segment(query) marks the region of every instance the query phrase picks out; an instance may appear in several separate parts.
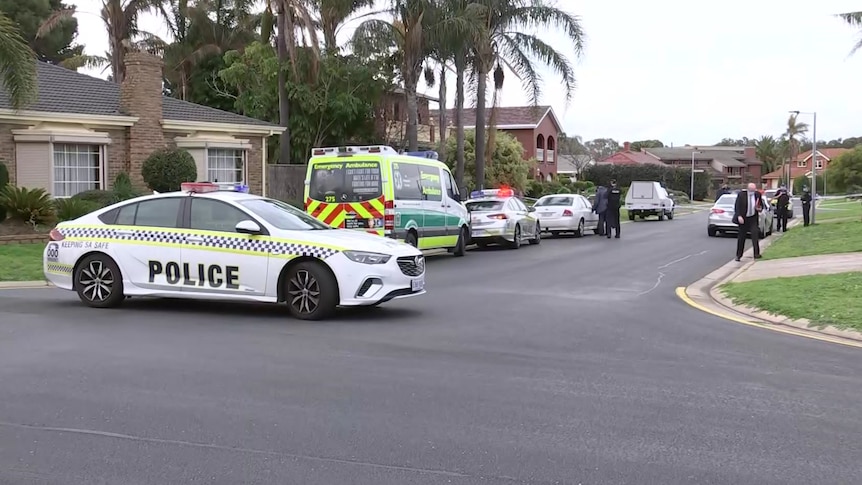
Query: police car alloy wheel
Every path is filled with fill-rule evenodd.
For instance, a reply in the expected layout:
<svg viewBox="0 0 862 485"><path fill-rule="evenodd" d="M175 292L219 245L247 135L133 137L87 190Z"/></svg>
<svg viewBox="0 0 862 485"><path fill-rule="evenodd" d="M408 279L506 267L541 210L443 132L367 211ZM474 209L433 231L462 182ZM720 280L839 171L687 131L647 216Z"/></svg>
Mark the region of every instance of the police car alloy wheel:
<svg viewBox="0 0 862 485"><path fill-rule="evenodd" d="M291 268L286 280L286 302L291 313L294 317L304 320L318 320L326 318L334 312L338 302L338 290L337 283L330 273L319 264L310 262L302 262Z"/></svg>
<svg viewBox="0 0 862 485"><path fill-rule="evenodd" d="M520 225L516 225L514 233L513 241L511 244L511 248L514 249L519 249L521 245L521 229Z"/></svg>
<svg viewBox="0 0 862 485"><path fill-rule="evenodd" d="M93 255L85 258L77 267L75 275L75 288L80 300L91 307L104 308L116 306L124 300L122 281L122 276L117 265L110 257L103 255Z"/></svg>
<svg viewBox="0 0 862 485"><path fill-rule="evenodd" d="M536 245L540 244L541 240L541 227L539 223L537 221L535 229L535 237L529 241L531 245Z"/></svg>

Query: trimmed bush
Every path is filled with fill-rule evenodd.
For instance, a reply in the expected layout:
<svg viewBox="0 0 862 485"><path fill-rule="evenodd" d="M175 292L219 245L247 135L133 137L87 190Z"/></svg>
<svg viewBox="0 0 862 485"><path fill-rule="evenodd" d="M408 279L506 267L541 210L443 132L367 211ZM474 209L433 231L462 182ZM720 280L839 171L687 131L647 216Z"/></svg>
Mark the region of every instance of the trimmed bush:
<svg viewBox="0 0 862 485"><path fill-rule="evenodd" d="M0 159L0 190L6 187L9 183L9 177L8 170L4 162ZM0 203L0 223L6 219L6 208Z"/></svg>
<svg viewBox="0 0 862 485"><path fill-rule="evenodd" d="M7 185L0 193L0 204L6 207L7 211L7 215L10 219L14 219L34 225L45 224L53 222L55 218L55 209L51 198L45 190L40 188L32 189Z"/></svg>
<svg viewBox="0 0 862 485"><path fill-rule="evenodd" d="M193 157L186 150L165 148L154 152L144 161L142 168L142 176L149 188L160 193L178 191L182 183L195 181L197 177L197 170Z"/></svg>
<svg viewBox="0 0 862 485"><path fill-rule="evenodd" d="M122 201L137 197L141 195L139 192L135 190L128 174L124 172L120 172L116 177L113 184L112 189L116 202Z"/></svg>
<svg viewBox="0 0 862 485"><path fill-rule="evenodd" d="M65 199L55 199L54 202L56 216L59 221L67 221L76 219L101 208L102 206L95 202L72 198Z"/></svg>
<svg viewBox="0 0 862 485"><path fill-rule="evenodd" d="M116 195L113 191L103 190L91 190L87 191L81 192L71 197L72 200L77 200L93 204L101 208L112 204L118 201Z"/></svg>

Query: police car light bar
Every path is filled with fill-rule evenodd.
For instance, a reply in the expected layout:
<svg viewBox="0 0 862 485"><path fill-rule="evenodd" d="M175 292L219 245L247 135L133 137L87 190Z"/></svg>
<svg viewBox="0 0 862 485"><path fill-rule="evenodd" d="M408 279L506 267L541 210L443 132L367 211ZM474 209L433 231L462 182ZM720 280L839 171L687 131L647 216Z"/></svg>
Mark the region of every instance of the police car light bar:
<svg viewBox="0 0 862 485"><path fill-rule="evenodd" d="M506 186L500 188L496 189L487 189L472 191L470 194L470 198L495 197L514 197L514 190Z"/></svg>
<svg viewBox="0 0 862 485"><path fill-rule="evenodd" d="M422 158L437 160L439 159L439 154L435 151L431 150L427 151L405 152L404 155Z"/></svg>
<svg viewBox="0 0 862 485"><path fill-rule="evenodd" d="M393 154L397 154L397 151L391 147L382 145L372 145L370 146L353 146L331 147L321 147L312 149L312 157L329 155L344 156L350 156L354 154L360 154L364 153L375 154L382 153Z"/></svg>
<svg viewBox="0 0 862 485"><path fill-rule="evenodd" d="M192 193L207 193L221 191L226 191L248 193L249 189L247 185L232 183L195 182L187 182L181 184L181 191Z"/></svg>

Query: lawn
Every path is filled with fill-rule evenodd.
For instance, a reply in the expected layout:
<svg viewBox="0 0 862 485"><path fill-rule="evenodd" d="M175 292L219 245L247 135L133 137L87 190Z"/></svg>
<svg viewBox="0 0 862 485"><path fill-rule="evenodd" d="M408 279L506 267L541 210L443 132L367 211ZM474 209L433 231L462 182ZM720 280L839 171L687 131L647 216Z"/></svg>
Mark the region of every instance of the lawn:
<svg viewBox="0 0 862 485"><path fill-rule="evenodd" d="M807 319L815 326L832 325L841 328L848 328L862 331L862 298L855 297L862 289L862 271L827 275L815 275L785 278L780 278L725 284L720 288L734 303L760 309L776 315L781 315L795 319Z"/></svg>
<svg viewBox="0 0 862 485"><path fill-rule="evenodd" d="M43 281L45 278L43 272L43 252L45 245L44 243L31 243L29 244L20 244L4 245L0 246L0 281Z"/></svg>
<svg viewBox="0 0 862 485"><path fill-rule="evenodd" d="M831 221L841 219L855 220L857 221L862 220L862 201L852 201L844 199L835 199L826 201L817 206L815 210L815 221L820 222Z"/></svg>
<svg viewBox="0 0 862 485"><path fill-rule="evenodd" d="M806 227L800 225L793 228L779 238L764 251L763 256L764 260L803 256L855 252L862 251L862 222L838 222L823 224L818 224Z"/></svg>

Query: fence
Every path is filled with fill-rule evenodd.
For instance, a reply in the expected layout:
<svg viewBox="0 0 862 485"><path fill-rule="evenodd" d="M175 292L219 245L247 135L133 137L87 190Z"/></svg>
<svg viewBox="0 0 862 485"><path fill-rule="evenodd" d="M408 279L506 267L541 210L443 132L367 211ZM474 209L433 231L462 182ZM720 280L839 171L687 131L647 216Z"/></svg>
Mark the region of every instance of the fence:
<svg viewBox="0 0 862 485"><path fill-rule="evenodd" d="M302 205L304 194L304 183L307 167L306 165L277 164L269 164L267 167L266 196L294 204Z"/></svg>

